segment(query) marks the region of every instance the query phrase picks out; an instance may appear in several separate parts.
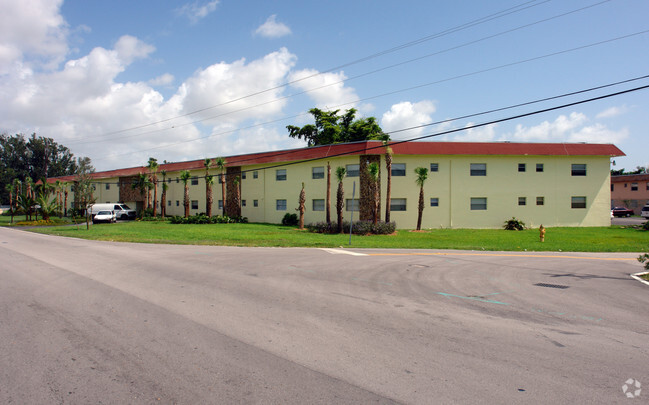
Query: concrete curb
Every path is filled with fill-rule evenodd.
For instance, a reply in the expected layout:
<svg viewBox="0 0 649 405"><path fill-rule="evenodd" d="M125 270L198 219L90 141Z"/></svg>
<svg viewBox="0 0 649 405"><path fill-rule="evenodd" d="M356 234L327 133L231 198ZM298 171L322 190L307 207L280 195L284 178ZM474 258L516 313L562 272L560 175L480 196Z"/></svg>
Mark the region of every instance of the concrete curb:
<svg viewBox="0 0 649 405"><path fill-rule="evenodd" d="M640 273L631 274L630 276L636 280L647 285L649 285L649 281L644 280L638 276L642 275L649 274L649 272L638 272Z"/></svg>

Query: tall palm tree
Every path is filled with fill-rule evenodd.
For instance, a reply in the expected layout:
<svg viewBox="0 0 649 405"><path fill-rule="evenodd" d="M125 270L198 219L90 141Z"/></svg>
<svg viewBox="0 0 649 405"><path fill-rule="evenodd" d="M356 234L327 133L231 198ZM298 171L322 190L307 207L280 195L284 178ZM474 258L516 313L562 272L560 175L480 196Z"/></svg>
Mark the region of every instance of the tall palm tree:
<svg viewBox="0 0 649 405"><path fill-rule="evenodd" d="M415 182L420 188L418 211L417 230L421 230L421 225L424 207L424 192L423 188L424 184L427 179L428 175L428 168L420 167L415 168L415 173L417 176Z"/></svg>
<svg viewBox="0 0 649 405"><path fill-rule="evenodd" d="M149 170L151 177L150 177L152 185L150 186L154 189L153 206L153 216L155 217L157 214L157 172L159 165L156 158L150 157L148 163L147 167Z"/></svg>
<svg viewBox="0 0 649 405"><path fill-rule="evenodd" d="M240 193L240 179L238 175L237 177L235 177L233 181L234 187L234 196L233 198L234 206L237 207L237 211L240 211L241 202ZM230 214L234 215L236 214L232 213Z"/></svg>
<svg viewBox="0 0 649 405"><path fill-rule="evenodd" d="M299 195L299 205L298 209L299 213L299 229L302 230L304 229L304 218L305 208L306 198L304 186L304 182L302 182L302 186L301 191Z"/></svg>
<svg viewBox="0 0 649 405"><path fill-rule="evenodd" d="M379 214L379 164L376 162L368 164L367 169L368 173L371 183L371 190L373 201L373 222L375 225L378 221Z"/></svg>
<svg viewBox="0 0 649 405"><path fill-rule="evenodd" d="M62 203L62 184L63 184L60 180L56 180L54 184L55 189L56 193L56 205L57 203L59 217L63 216L62 215L62 211L61 209Z"/></svg>
<svg viewBox="0 0 649 405"><path fill-rule="evenodd" d="M336 172L336 176L338 181L337 198L336 208L337 210L338 228L338 232L341 233L343 232L343 217L344 199L343 180L346 174L346 170L345 167L337 167Z"/></svg>
<svg viewBox="0 0 649 405"><path fill-rule="evenodd" d="M331 203L330 205L331 197L331 169L330 162L327 162L327 180L326 201L326 221L328 225L331 221L330 217Z"/></svg>
<svg viewBox="0 0 649 405"><path fill-rule="evenodd" d="M140 173L135 180L132 185L132 189L139 190L140 194L145 200L145 209L148 205L147 202L148 196L148 192L150 182L148 176L144 173Z"/></svg>
<svg viewBox="0 0 649 405"><path fill-rule="evenodd" d="M383 140L383 144L385 147L385 159L387 175L386 200L385 222L387 223L390 222L391 198L391 185L392 177L391 173L392 161L392 150L388 144L389 138L387 134Z"/></svg>
<svg viewBox="0 0 649 405"><path fill-rule="evenodd" d="M11 219L10 220L10 224L13 224L14 211L13 202L13 197L15 192L15 188L14 184L8 183L5 187L6 190L9 194L9 199L10 205L9 203Z"/></svg>
<svg viewBox="0 0 649 405"><path fill-rule="evenodd" d="M190 172L187 170L185 170L181 172L180 177L184 185L184 198L183 202L184 206L184 214L185 218L189 217L190 209L189 191L188 182L191 176Z"/></svg>
<svg viewBox="0 0 649 405"><path fill-rule="evenodd" d="M68 199L68 183L63 183L63 193L64 197L63 214L66 218L67 216L67 209L68 203L67 205Z"/></svg>
<svg viewBox="0 0 649 405"><path fill-rule="evenodd" d="M222 189L222 215L225 216L226 214L226 193L225 172L227 163L225 159L221 157L217 157L214 161L214 166L221 171L220 178Z"/></svg>
<svg viewBox="0 0 649 405"><path fill-rule="evenodd" d="M207 158L203 162L205 169L206 196L206 215L211 218L212 212L213 198L212 187L214 183L214 179L213 175L209 174L209 170L212 165L212 160Z"/></svg>
<svg viewBox="0 0 649 405"><path fill-rule="evenodd" d="M162 177L162 185L161 206L160 213L162 218L164 218L166 213L166 196L168 188L168 185L166 181L166 170L162 169L160 173L161 173Z"/></svg>

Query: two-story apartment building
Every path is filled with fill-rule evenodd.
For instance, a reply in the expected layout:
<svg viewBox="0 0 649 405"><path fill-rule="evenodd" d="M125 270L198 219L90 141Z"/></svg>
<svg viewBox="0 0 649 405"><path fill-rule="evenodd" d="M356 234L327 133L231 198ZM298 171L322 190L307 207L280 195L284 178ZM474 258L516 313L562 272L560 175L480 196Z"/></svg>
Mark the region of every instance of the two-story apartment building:
<svg viewBox="0 0 649 405"><path fill-rule="evenodd" d="M408 142L392 144L391 219L402 229L415 228L417 219L419 189L415 183L415 168L424 167L430 171L424 186L425 202L422 228L499 228L509 218L516 217L530 226L608 226L610 222L610 158L624 154L612 144ZM377 141L360 142L232 156L227 157L226 210L228 215L244 215L252 222L280 223L285 213L295 213L303 182L307 198L305 223L324 221L326 217L326 206L328 167L331 167L330 192L331 220L336 221L336 167L346 167L347 175L343 181L345 193L345 219L349 220L354 210L354 219L372 219L371 196L367 193L369 178L366 167L373 162L379 163L380 177L381 218L384 219L387 182L384 145ZM202 160L161 164L157 176L161 181L160 170L165 170L168 189L165 201L157 202L165 205L167 215L183 215L184 190L180 175L183 170L189 170L192 176L189 184L191 214L206 212L205 171ZM141 210L144 199L131 185L135 177L146 172L145 166L94 173L97 202L124 202ZM220 214L223 201L221 186L216 181L213 187L213 215ZM236 204L233 199L235 187L239 187L240 203ZM73 176L57 180L73 182ZM211 168L210 173L218 177L219 171ZM235 186L235 178L239 178L239 185ZM158 198L161 194L159 183Z"/></svg>
<svg viewBox="0 0 649 405"><path fill-rule="evenodd" d="M636 215L640 215L641 210L644 205L649 204L649 174L637 174L633 175L629 175L611 176L611 207L622 206L633 210Z"/></svg>

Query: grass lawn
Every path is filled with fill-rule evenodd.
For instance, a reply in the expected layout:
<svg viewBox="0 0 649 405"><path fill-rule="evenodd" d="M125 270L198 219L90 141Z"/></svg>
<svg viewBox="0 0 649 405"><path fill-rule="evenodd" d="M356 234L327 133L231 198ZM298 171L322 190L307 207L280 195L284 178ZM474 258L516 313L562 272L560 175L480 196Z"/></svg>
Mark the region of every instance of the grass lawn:
<svg viewBox="0 0 649 405"><path fill-rule="evenodd" d="M47 234L97 240L129 242L235 246L292 247L328 247L442 249L520 251L623 252L649 252L649 232L622 226L583 228L547 228L545 243L539 242L539 231L535 229L520 231L461 229L438 229L416 232L401 230L394 235L378 236L352 236L352 242L349 246L349 235L326 235L300 231L295 228L269 224L174 225L167 222L133 222L93 225L87 231L84 226L63 226L36 228L31 231Z"/></svg>

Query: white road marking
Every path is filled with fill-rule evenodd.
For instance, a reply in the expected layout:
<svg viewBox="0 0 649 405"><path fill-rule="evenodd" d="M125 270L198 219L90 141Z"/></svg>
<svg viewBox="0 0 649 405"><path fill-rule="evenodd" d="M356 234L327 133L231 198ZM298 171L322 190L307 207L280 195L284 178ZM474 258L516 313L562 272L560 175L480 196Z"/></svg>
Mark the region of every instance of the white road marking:
<svg viewBox="0 0 649 405"><path fill-rule="evenodd" d="M367 254L359 253L341 249L333 249L324 248L320 249L323 250L331 254L345 254L355 256L367 256Z"/></svg>

